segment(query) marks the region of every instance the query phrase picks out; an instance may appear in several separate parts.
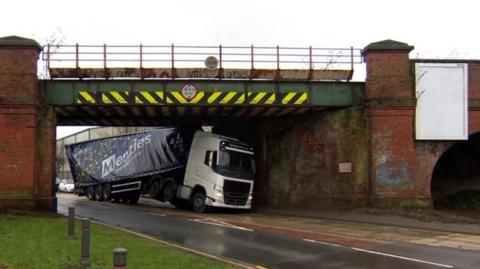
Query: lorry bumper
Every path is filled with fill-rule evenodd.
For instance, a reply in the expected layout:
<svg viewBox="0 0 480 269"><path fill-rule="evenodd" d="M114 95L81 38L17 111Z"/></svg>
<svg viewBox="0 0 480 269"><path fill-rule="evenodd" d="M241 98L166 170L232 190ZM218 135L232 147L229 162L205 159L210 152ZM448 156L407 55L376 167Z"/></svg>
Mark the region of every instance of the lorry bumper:
<svg viewBox="0 0 480 269"><path fill-rule="evenodd" d="M207 199L206 204L206 205L214 207L224 208L241 209L251 209L251 203L247 202L247 204L245 205L229 205L222 202L213 201L212 199Z"/></svg>

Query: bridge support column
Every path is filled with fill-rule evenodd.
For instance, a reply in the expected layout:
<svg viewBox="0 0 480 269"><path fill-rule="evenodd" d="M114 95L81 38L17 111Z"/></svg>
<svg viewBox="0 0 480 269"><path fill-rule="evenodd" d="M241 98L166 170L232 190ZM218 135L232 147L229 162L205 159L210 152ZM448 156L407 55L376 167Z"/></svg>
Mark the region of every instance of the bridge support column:
<svg viewBox="0 0 480 269"><path fill-rule="evenodd" d="M33 40L13 36L0 38L0 173L0 207L31 209L56 209L54 186L55 164L55 132L56 125L54 110L42 104L37 75L37 63L40 47L38 43Z"/></svg>
<svg viewBox="0 0 480 269"><path fill-rule="evenodd" d="M369 197L373 206L389 206L395 204L405 204L426 205L430 204L429 185L416 177L418 165L415 150L414 120L416 100L414 93L414 68L410 63L408 54L414 47L407 44L389 40L369 44L362 52L367 66L367 76L365 90L365 107L367 108L369 149L370 191Z"/></svg>

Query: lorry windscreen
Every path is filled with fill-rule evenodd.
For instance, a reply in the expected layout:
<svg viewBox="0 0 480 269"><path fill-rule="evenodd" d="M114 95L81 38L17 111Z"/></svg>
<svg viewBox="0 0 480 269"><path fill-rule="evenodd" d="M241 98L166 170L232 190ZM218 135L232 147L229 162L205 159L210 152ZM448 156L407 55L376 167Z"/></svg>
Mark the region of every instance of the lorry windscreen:
<svg viewBox="0 0 480 269"><path fill-rule="evenodd" d="M253 180L254 176L254 158L253 154L250 154L232 150L225 149L224 147L221 147L219 157L218 164L216 167L217 172L222 175L225 176L243 179Z"/></svg>

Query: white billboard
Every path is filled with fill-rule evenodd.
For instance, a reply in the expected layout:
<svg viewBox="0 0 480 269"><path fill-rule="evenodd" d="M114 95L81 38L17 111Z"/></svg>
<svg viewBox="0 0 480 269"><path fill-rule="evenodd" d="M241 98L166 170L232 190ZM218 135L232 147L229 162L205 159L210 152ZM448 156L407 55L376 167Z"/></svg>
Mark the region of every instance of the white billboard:
<svg viewBox="0 0 480 269"><path fill-rule="evenodd" d="M468 64L426 63L417 63L415 67L416 75L416 96L417 100L416 111L416 139L421 140L464 140L468 139Z"/></svg>

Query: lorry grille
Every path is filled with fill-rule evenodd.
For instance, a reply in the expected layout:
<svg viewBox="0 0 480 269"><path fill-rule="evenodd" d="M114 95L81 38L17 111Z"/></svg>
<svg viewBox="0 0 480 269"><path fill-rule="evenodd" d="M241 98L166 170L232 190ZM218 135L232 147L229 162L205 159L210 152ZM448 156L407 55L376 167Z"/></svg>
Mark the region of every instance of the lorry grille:
<svg viewBox="0 0 480 269"><path fill-rule="evenodd" d="M233 181L229 180L225 180L224 183L223 190L224 196L224 200L225 204L232 205L245 205L248 199L250 191L251 184L249 183Z"/></svg>

